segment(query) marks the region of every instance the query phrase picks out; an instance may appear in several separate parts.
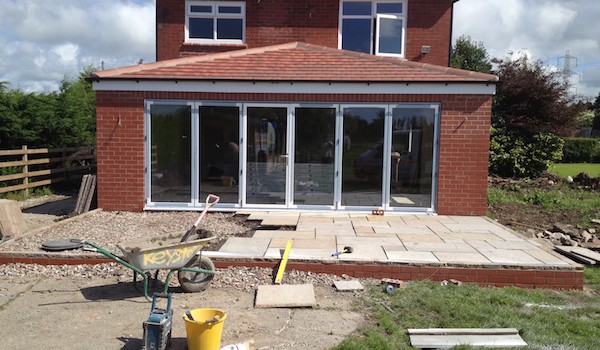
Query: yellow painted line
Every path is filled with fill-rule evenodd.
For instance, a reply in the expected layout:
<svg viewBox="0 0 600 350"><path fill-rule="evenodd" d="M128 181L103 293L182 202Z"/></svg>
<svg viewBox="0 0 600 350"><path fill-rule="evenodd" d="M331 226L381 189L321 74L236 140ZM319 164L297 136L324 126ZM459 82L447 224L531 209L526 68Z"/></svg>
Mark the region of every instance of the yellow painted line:
<svg viewBox="0 0 600 350"><path fill-rule="evenodd" d="M276 278L274 282L276 284L281 284L281 283L283 276L287 263L293 240L288 240L278 271Z"/></svg>

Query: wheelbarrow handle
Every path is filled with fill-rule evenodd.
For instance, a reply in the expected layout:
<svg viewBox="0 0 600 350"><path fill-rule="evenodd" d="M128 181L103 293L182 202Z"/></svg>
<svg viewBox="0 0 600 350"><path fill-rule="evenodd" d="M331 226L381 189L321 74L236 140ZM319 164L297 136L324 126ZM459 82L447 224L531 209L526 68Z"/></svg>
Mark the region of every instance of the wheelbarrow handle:
<svg viewBox="0 0 600 350"><path fill-rule="evenodd" d="M204 216L205 216L209 208L210 208L219 202L220 198L219 196L213 194L209 194L206 199L206 204L204 209L201 214L193 225L192 228L187 231L184 235L181 240L181 242L185 242L193 232L195 232Z"/></svg>

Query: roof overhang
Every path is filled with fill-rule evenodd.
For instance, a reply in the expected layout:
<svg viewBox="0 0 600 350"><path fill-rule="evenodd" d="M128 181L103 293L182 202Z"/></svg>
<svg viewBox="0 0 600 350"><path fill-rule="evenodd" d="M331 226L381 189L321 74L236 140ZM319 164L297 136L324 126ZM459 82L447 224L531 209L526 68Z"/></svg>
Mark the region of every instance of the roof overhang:
<svg viewBox="0 0 600 350"><path fill-rule="evenodd" d="M242 93L284 93L307 94L460 94L495 95L496 85L490 82L450 82L446 83L434 82L353 82L344 81L340 82L325 81L321 82L307 81L229 81L215 80L211 81L185 80L118 79L104 79L100 80L93 80L93 88L97 91L138 91L147 92L154 91L177 92Z"/></svg>

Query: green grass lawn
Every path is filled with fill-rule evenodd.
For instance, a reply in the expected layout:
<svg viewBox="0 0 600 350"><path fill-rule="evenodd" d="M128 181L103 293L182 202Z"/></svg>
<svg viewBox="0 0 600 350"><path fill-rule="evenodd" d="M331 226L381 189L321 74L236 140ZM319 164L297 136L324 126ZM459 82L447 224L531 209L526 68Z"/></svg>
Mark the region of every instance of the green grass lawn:
<svg viewBox="0 0 600 350"><path fill-rule="evenodd" d="M559 291L534 289L479 287L474 284L452 285L442 286L439 282L425 281L412 282L402 289L397 289L392 293L385 293L380 286L373 287L365 297L361 312L370 316L373 325L361 329L360 334L349 337L335 349L339 350L370 349L412 349L406 329L411 328L517 328L525 341L530 345L529 349L600 349L600 269L585 269L586 284L591 288L592 292L572 291ZM459 349L471 349L463 346Z"/></svg>
<svg viewBox="0 0 600 350"><path fill-rule="evenodd" d="M600 176L600 164L580 163L562 163L558 164L554 164L550 166L549 171L550 172L559 176L566 179L568 175L574 177L583 172L587 173L590 177L596 177Z"/></svg>

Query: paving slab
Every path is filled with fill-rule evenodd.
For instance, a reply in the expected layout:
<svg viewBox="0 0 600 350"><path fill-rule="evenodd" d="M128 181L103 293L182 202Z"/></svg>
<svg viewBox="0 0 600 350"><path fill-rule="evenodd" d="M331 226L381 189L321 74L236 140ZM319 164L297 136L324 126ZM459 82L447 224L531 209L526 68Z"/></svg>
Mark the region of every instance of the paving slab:
<svg viewBox="0 0 600 350"><path fill-rule="evenodd" d="M303 239L315 238L315 234L314 230L304 230L300 231L296 230L256 230L253 236L255 238L285 238L289 239L298 238L305 238Z"/></svg>
<svg viewBox="0 0 600 350"><path fill-rule="evenodd" d="M316 302L313 285L311 284L304 284L302 285L260 285L257 290L255 303L255 307L260 308L298 307L314 307Z"/></svg>
<svg viewBox="0 0 600 350"><path fill-rule="evenodd" d="M424 234L432 234L434 233L431 229L430 230L426 224L421 225L412 223L404 225L397 225L397 223L390 223L392 229L395 229L399 233Z"/></svg>
<svg viewBox="0 0 600 350"><path fill-rule="evenodd" d="M384 247L387 256L390 261L397 262L424 262L428 263L435 262L440 262L432 252L408 251L394 250L389 250L389 247Z"/></svg>
<svg viewBox="0 0 600 350"><path fill-rule="evenodd" d="M340 260L345 261L387 261L387 257L381 245L363 245L361 246L353 246L353 252L349 254L342 254L336 257ZM342 251L345 245L338 245L338 251Z"/></svg>
<svg viewBox="0 0 600 350"><path fill-rule="evenodd" d="M497 241L506 242L504 239L490 232L453 232L451 233L439 233L440 237L445 240L476 240L492 242L493 241Z"/></svg>
<svg viewBox="0 0 600 350"><path fill-rule="evenodd" d="M432 328L428 329L408 329L409 338L413 347L418 348L446 349L462 345L469 345L475 347L485 347L502 348L507 347L511 348L520 347L525 347L528 345L520 336L518 330L513 328L495 329L484 329L466 328L462 329L442 328Z"/></svg>
<svg viewBox="0 0 600 350"><path fill-rule="evenodd" d="M489 264L490 260L483 255L477 252L435 252L431 252L436 256L439 261L446 263L468 263L485 264Z"/></svg>
<svg viewBox="0 0 600 350"><path fill-rule="evenodd" d="M270 238L261 238L239 237L232 237L227 240L219 250L219 252L232 253L243 254L247 256L255 256L260 257L264 255L271 240Z"/></svg>
<svg viewBox="0 0 600 350"><path fill-rule="evenodd" d="M357 236L371 236L375 235L375 232L372 227L356 226L354 226L354 229Z"/></svg>
<svg viewBox="0 0 600 350"><path fill-rule="evenodd" d="M465 242L477 250L491 250L495 249L491 244L486 241L476 240L470 240L469 239L465 240Z"/></svg>
<svg viewBox="0 0 600 350"><path fill-rule="evenodd" d="M299 221L298 219L298 224L315 223L333 223L334 221L333 217L304 216L300 216Z"/></svg>
<svg viewBox="0 0 600 350"><path fill-rule="evenodd" d="M403 242L411 242L434 243L445 243L438 235L426 233L422 234L410 233L399 233L395 235Z"/></svg>
<svg viewBox="0 0 600 350"><path fill-rule="evenodd" d="M337 259L331 256L331 254L335 253L335 249L318 249L298 248L294 249L293 246L288 256L289 260L303 260L334 261ZM274 259L279 259L283 257L284 252L284 248L268 248L264 255L265 258Z"/></svg>
<svg viewBox="0 0 600 350"><path fill-rule="evenodd" d="M525 240L515 241L507 241L501 240L503 241L489 241L489 243L497 249L518 250L532 250L539 249L539 247Z"/></svg>
<svg viewBox="0 0 600 350"><path fill-rule="evenodd" d="M268 217L268 213L264 212L254 212L250 214L246 220L251 221L261 221L267 218Z"/></svg>
<svg viewBox="0 0 600 350"><path fill-rule="evenodd" d="M359 281L355 280L344 280L342 281L334 281L334 285L337 291L351 291L364 290L364 287Z"/></svg>
<svg viewBox="0 0 600 350"><path fill-rule="evenodd" d="M570 265L572 264L564 260L561 256L557 256L549 252L539 249L535 249L533 250L524 250L524 252L530 255L536 259L548 265L559 265L563 266Z"/></svg>
<svg viewBox="0 0 600 350"><path fill-rule="evenodd" d="M404 246L411 251L426 251L433 252L431 251L442 252L476 252L476 250L465 242L458 242L436 243L407 242L403 242Z"/></svg>
<svg viewBox="0 0 600 350"><path fill-rule="evenodd" d="M269 216L262 220L261 225L266 226L296 226L298 223L299 216Z"/></svg>
<svg viewBox="0 0 600 350"><path fill-rule="evenodd" d="M480 250L478 251L494 263L513 264L517 265L522 264L528 264L543 265L543 263L525 252L520 250L498 249L493 250Z"/></svg>
<svg viewBox="0 0 600 350"><path fill-rule="evenodd" d="M333 252L336 248L336 239L333 235L329 237L321 237L317 239L309 238L311 239L300 238L296 238L292 239L292 250L300 248L313 249L327 249ZM285 248L289 239L283 238L273 238L269 244L268 248Z"/></svg>

